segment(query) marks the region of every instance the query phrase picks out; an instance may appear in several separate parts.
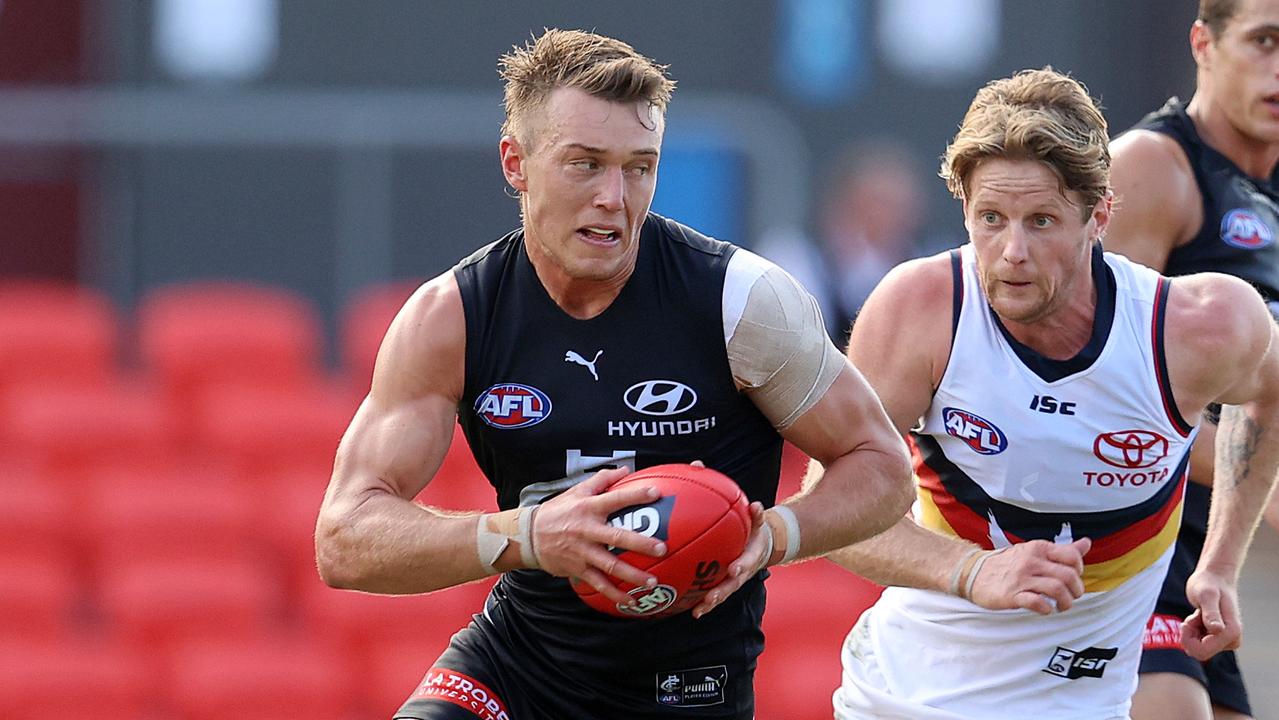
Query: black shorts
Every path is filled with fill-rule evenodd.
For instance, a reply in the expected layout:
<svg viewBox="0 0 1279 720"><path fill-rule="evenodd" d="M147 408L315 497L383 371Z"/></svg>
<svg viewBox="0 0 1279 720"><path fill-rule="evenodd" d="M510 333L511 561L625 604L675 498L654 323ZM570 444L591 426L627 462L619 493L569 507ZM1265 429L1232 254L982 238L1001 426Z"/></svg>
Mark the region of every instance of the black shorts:
<svg viewBox="0 0 1279 720"><path fill-rule="evenodd" d="M456 635L395 716L395 720L574 720L668 720L672 718L713 718L717 720L751 720L754 715L753 683L754 659L737 664L680 667L635 673L628 678L563 673L552 657L511 651L511 632L502 618L502 606L494 594L486 602L486 611Z"/></svg>
<svg viewBox="0 0 1279 720"><path fill-rule="evenodd" d="M1246 714L1252 715L1245 685L1234 652L1223 652L1202 663L1186 654L1181 648L1180 622L1194 611L1185 594L1186 582L1197 564L1202 550L1206 529L1211 489L1195 483L1187 483L1183 521L1168 572L1154 611L1147 625L1139 668L1140 673L1170 672L1192 677L1205 687L1212 703Z"/></svg>

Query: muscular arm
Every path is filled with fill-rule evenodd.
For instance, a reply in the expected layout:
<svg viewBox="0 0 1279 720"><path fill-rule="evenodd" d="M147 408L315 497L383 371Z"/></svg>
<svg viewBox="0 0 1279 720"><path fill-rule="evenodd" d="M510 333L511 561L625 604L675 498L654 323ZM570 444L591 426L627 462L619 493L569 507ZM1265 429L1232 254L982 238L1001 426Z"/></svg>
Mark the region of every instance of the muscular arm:
<svg viewBox="0 0 1279 720"><path fill-rule="evenodd" d="M752 505L757 528L743 555L731 565L731 576L693 612L700 615L728 596L760 567L814 556L883 531L904 513L910 502L910 471L906 452L877 397L854 367L830 344L815 300L786 273L746 253L750 268L746 275L754 278L735 301L732 289L726 290L726 338L730 365L738 385L787 440L832 469L826 481L809 485L801 492L766 513L757 502Z"/></svg>
<svg viewBox="0 0 1279 720"><path fill-rule="evenodd" d="M618 603L631 600L604 576L609 575L638 585L653 582L649 574L619 560L605 548L609 545L660 555L658 540L605 524L606 515L622 507L654 500L657 490L647 487L607 490L625 471L607 469L540 506L482 515L421 506L412 501L438 470L452 438L457 404L462 396L465 370L465 316L457 283L451 271L427 283L408 301L391 326L379 353L371 390L359 408L339 446L333 475L322 505L316 531L317 562L321 576L332 586L388 594L420 593L459 584L518 567L538 567L554 575L579 577ZM480 522L484 522L490 545L479 542ZM480 558L497 552L490 570ZM521 513L526 513L526 536L520 530Z"/></svg>
<svg viewBox="0 0 1279 720"><path fill-rule="evenodd" d="M949 359L952 279L949 257L945 254L907 263L890 273L866 302L853 329L847 354L879 395L897 432L904 436L928 408ZM966 540L944 536L916 524L910 517L901 517L887 532L829 554L831 560L878 583L948 592L956 568L978 547ZM972 600L988 608L1023 607L1046 613L1053 608L1042 595L1052 597L1063 610L1082 592L1082 554L1088 547L1086 539L1064 547L1040 541L1018 545L1012 550L990 558L978 577ZM812 464L806 485L822 472L820 465Z"/></svg>
<svg viewBox="0 0 1279 720"><path fill-rule="evenodd" d="M1274 322L1258 294L1243 281L1223 275L1205 274L1176 279L1169 294L1166 328L1168 366L1179 407L1195 413L1210 400L1224 403L1216 440L1216 466L1207 538L1196 570L1187 584L1187 596L1199 610L1188 621L1183 636L1190 654L1203 659L1221 650L1237 646L1242 632L1235 593L1239 572L1279 471L1279 349Z"/></svg>
<svg viewBox="0 0 1279 720"><path fill-rule="evenodd" d="M431 281L416 292L393 322L380 350L370 393L360 405L338 448L333 476L321 508L316 532L317 562L322 577L333 586L385 593L419 593L463 583L486 575L475 550L476 514L458 515L414 504L411 499L428 483L441 464L452 437L457 403L461 397L464 371L465 327L460 294L451 272Z"/></svg>
<svg viewBox="0 0 1279 720"><path fill-rule="evenodd" d="M1112 155L1111 181L1115 196L1115 209L1107 228L1104 243L1106 249L1162 272L1173 249L1194 237L1202 221L1201 199L1193 172L1183 151L1172 137L1151 131L1135 130L1124 134L1111 145Z"/></svg>

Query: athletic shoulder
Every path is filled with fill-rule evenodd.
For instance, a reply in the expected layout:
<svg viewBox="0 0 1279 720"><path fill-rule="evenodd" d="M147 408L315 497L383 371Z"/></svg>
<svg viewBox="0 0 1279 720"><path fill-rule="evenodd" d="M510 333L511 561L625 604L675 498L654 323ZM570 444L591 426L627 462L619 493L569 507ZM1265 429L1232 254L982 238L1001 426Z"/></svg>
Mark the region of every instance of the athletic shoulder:
<svg viewBox="0 0 1279 720"><path fill-rule="evenodd" d="M1176 247L1192 238L1198 229L1202 214L1200 191L1194 171L1184 150L1176 139L1164 133L1143 129L1136 129L1125 133L1112 144L1111 184L1115 194L1113 215L1106 230L1106 248L1156 269L1161 269L1166 265L1168 254Z"/></svg>
<svg viewBox="0 0 1279 720"><path fill-rule="evenodd" d="M900 264L888 272L868 298L858 318L859 323L863 315L881 313L890 318L895 315L914 320L940 315L949 321L953 307L956 256L954 251L947 251L930 256L913 259Z"/></svg>
<svg viewBox="0 0 1279 720"><path fill-rule="evenodd" d="M1188 393L1179 392L1179 399L1207 402L1224 399L1219 396L1235 378L1252 374L1271 348L1274 331L1274 321L1258 291L1242 279L1219 273L1199 273L1170 279L1165 320L1165 349L1169 359L1169 372L1175 386L1188 385Z"/></svg>
<svg viewBox="0 0 1279 720"><path fill-rule="evenodd" d="M390 401L404 400L431 394L440 394L460 400L465 372L466 325L461 294L455 272L448 271L424 283L407 300L390 325L378 353L370 397Z"/></svg>

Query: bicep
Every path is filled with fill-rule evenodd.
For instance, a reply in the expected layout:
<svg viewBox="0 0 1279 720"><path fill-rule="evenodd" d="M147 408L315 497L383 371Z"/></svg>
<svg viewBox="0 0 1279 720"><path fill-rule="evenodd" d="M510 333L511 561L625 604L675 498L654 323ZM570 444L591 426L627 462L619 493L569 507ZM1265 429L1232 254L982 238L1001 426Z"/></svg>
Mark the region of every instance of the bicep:
<svg viewBox="0 0 1279 720"><path fill-rule="evenodd" d="M818 401L792 424L782 431L782 435L805 454L824 464L865 446L882 444L896 446L901 442L877 396L865 379L850 363L841 360L841 368L834 381Z"/></svg>
<svg viewBox="0 0 1279 720"><path fill-rule="evenodd" d="M949 348L949 300L942 308L930 297L902 297L910 293L942 295L936 284L923 283L903 282L891 274L867 300L853 327L847 352L848 357L878 397L898 433L905 435L916 423L931 403L935 379L934 365L944 365L945 356L938 353ZM945 293L951 292L946 282Z"/></svg>
<svg viewBox="0 0 1279 720"><path fill-rule="evenodd" d="M410 500L426 486L443 461L453 435L464 376L465 348L465 322L457 286L451 274L435 279L415 293L393 321L378 354L371 391L360 406L341 441L326 503L345 500L355 502L366 493L382 491Z"/></svg>

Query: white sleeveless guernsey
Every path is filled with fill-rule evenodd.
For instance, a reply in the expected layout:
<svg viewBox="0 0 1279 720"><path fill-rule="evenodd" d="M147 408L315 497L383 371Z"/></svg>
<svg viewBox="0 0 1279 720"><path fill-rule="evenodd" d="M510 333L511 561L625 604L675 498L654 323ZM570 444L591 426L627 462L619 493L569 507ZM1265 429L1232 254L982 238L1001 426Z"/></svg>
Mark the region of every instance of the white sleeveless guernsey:
<svg viewBox="0 0 1279 720"><path fill-rule="evenodd" d="M1127 717L1136 681L1143 629L1164 577L1179 523L1189 449L1197 430L1182 419L1172 399L1163 354L1163 316L1169 282L1153 271L1096 249L1092 264L1098 299L1092 340L1074 359L1053 362L1015 341L1000 324L981 291L970 245L952 253L957 314L949 364L911 445L919 488L913 516L922 526L993 549L1038 538L1064 543L1088 536L1094 542L1085 559L1085 593L1069 611L1043 616L1024 610L988 611L950 594L892 587L856 624L842 648L843 681L834 698L837 718L1098 720Z"/></svg>

